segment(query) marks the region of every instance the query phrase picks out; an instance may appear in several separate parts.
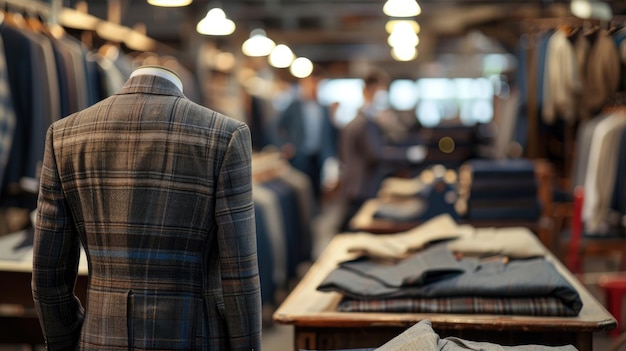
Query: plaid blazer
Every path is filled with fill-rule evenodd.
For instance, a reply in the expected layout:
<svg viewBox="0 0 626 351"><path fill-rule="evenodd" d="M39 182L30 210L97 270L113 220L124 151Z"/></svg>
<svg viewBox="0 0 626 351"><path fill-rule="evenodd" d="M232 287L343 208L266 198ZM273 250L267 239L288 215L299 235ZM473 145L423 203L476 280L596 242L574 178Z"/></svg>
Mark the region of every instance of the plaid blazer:
<svg viewBox="0 0 626 351"><path fill-rule="evenodd" d="M86 109L54 123L48 130L38 203L33 264L32 292L48 348L52 350L260 350L261 306L251 180L251 141L247 125L190 102L168 79L150 75L140 75L131 78L118 93ZM84 308L73 292L82 242L89 265L89 286Z"/></svg>

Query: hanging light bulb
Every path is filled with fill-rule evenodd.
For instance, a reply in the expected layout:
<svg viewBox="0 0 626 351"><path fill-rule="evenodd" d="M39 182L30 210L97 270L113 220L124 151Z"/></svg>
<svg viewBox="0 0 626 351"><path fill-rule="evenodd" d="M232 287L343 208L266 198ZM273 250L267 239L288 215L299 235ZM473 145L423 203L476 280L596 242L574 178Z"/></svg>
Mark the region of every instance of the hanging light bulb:
<svg viewBox="0 0 626 351"><path fill-rule="evenodd" d="M290 72L294 77L299 78L303 78L307 77L312 73L313 69L313 64L308 58L302 57L297 57L292 63L290 67Z"/></svg>
<svg viewBox="0 0 626 351"><path fill-rule="evenodd" d="M148 4L155 6L166 7L180 7L189 5L194 0L147 0Z"/></svg>
<svg viewBox="0 0 626 351"><path fill-rule="evenodd" d="M283 44L279 44L272 50L268 58L270 65L276 68L285 68L290 66L294 59L294 55L291 49L287 46Z"/></svg>
<svg viewBox="0 0 626 351"><path fill-rule="evenodd" d="M206 35L222 36L229 35L233 33L236 27L234 22L226 18L224 11L220 8L212 8L202 20L197 24L196 29L198 33Z"/></svg>
<svg viewBox="0 0 626 351"><path fill-rule="evenodd" d="M404 46L416 47L419 43L419 37L415 33L412 27L409 23L405 22L400 22L395 25L393 30L388 39L388 43L391 47Z"/></svg>
<svg viewBox="0 0 626 351"><path fill-rule="evenodd" d="M390 20L386 22L385 27L385 29L388 34L392 33L396 25L400 23L407 23L412 27L414 32L417 34L420 32L421 28L418 22L413 20L401 20L393 19L395 20Z"/></svg>
<svg viewBox="0 0 626 351"><path fill-rule="evenodd" d="M251 33L250 37L242 45L242 52L246 55L252 57L257 57L266 56L270 54L272 50L276 45L273 40L267 37L265 31L262 29L254 29Z"/></svg>
<svg viewBox="0 0 626 351"><path fill-rule="evenodd" d="M387 15L391 17L412 17L421 14L421 9L418 3L414 0L387 0L383 7L383 12Z"/></svg>
<svg viewBox="0 0 626 351"><path fill-rule="evenodd" d="M397 46L392 48L391 53L392 56L395 60L400 61L410 61L416 58L418 53L416 48L412 46Z"/></svg>

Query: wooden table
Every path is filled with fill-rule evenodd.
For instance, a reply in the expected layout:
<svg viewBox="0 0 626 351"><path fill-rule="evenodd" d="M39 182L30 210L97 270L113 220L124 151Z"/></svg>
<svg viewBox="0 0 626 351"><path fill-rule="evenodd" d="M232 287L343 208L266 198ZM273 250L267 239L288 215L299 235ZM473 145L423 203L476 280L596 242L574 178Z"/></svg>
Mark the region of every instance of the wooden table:
<svg viewBox="0 0 626 351"><path fill-rule="evenodd" d="M592 333L615 328L617 324L615 319L565 267L548 252L546 257L553 262L561 274L577 289L584 304L578 317L543 317L500 315L412 313L379 313L337 312L336 308L342 297L339 293L317 292L316 288L331 271L336 268L337 263L353 257L347 250L354 241L354 234L339 234L333 238L329 245L303 278L272 316L277 323L294 326L294 350L302 349L329 350L380 346L420 320L429 319L436 332L442 337L455 336L470 340L492 342L504 345L538 344L551 346L571 344L581 351L592 351ZM537 245L543 245L528 231Z"/></svg>

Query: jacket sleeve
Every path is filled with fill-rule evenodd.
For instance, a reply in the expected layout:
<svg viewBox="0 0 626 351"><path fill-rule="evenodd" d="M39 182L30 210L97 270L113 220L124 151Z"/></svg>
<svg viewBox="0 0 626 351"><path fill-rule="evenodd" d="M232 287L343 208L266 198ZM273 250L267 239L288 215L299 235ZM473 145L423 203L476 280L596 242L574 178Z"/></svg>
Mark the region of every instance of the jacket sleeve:
<svg viewBox="0 0 626 351"><path fill-rule="evenodd" d="M251 144L250 131L246 125L241 125L233 134L226 151L219 173L216 192L216 207L215 216L218 227L219 258L225 309L225 315L231 350L260 350L261 332L261 299L257 255L256 232L252 194L251 169Z"/></svg>
<svg viewBox="0 0 626 351"><path fill-rule="evenodd" d="M74 293L74 287L77 275L80 252L80 245L73 219L62 189L53 147L53 127L50 127L47 133L38 202L37 219L35 225L32 283L32 294L48 350L71 350L76 349L84 316L84 311L79 300Z"/></svg>

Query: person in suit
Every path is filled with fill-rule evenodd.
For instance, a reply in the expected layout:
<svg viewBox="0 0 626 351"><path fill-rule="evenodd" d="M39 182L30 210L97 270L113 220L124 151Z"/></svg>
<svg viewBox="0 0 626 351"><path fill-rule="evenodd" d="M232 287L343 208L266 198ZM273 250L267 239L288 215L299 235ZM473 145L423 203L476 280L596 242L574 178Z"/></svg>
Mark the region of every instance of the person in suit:
<svg viewBox="0 0 626 351"><path fill-rule="evenodd" d="M111 350L115 349L152 350L261 350L261 303L251 177L251 139L247 125L191 102L183 95L181 79L174 72L160 66L144 66L135 70L122 89L109 98L52 124L47 133L35 229L32 286L33 298L49 350ZM81 243L85 251L89 269L89 285L84 308L74 293Z"/></svg>
<svg viewBox="0 0 626 351"><path fill-rule="evenodd" d="M330 108L319 103L317 94L320 81L324 76L321 67L316 66L312 74L298 81L298 95L280 115L277 121L277 129L278 142L284 155L288 158L292 166L307 175L311 181L312 187L317 200L321 197L323 188L322 179L322 170L325 163L329 160L337 158L337 149L338 131L333 122Z"/></svg>
<svg viewBox="0 0 626 351"><path fill-rule="evenodd" d="M352 120L342 129L340 137L340 149L341 175L343 190L345 213L340 227L340 231L350 231L349 221L358 211L367 199L376 197L377 192L383 179L405 166L423 161L426 153L424 145L401 145L390 141L386 136L387 127L392 113L387 104L387 93L389 82L389 77L385 72L377 68L372 68L364 78L363 95L363 104L359 110L356 117Z"/></svg>

